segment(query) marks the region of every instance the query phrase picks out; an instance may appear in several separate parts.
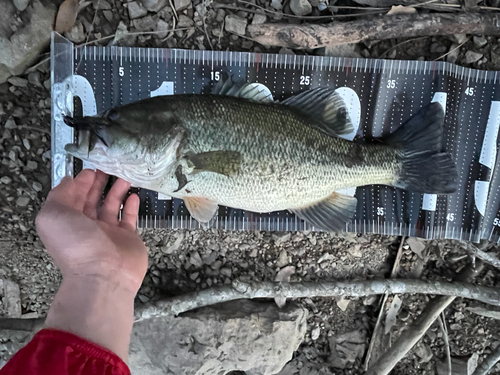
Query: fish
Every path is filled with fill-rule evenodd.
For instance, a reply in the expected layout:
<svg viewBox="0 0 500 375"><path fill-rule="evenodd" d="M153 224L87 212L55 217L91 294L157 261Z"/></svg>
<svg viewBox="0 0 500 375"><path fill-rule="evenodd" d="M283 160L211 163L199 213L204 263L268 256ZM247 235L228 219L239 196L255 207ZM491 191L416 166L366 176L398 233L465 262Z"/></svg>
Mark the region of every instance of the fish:
<svg viewBox="0 0 500 375"><path fill-rule="evenodd" d="M342 136L353 131L352 122L342 97L330 87L309 89L280 102L274 101L255 85L232 83L228 79L213 94L180 94L148 98L110 109L96 116L74 117L64 116L65 123L81 132L77 143L66 144L65 149L70 155L92 163L103 172L125 179L134 186L159 192L183 200L191 215L201 223L208 223L215 215L220 205L260 213L288 210L318 229L333 232L342 231L353 217L357 206L356 198L338 191L347 188L367 185L382 184L420 193L451 194L457 190L457 169L450 155L442 150L444 111L439 103L428 103L388 136L375 142L345 140Z"/></svg>

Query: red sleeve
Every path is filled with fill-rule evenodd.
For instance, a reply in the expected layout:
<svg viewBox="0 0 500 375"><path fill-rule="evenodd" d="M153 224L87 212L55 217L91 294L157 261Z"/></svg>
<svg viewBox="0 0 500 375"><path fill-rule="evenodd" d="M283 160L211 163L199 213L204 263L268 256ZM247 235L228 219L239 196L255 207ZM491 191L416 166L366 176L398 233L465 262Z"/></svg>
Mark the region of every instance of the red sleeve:
<svg viewBox="0 0 500 375"><path fill-rule="evenodd" d="M70 333L51 329L43 329L35 335L31 341L17 353L10 360L0 371L0 375L71 375L130 375L130 371L127 365L115 354L110 351Z"/></svg>

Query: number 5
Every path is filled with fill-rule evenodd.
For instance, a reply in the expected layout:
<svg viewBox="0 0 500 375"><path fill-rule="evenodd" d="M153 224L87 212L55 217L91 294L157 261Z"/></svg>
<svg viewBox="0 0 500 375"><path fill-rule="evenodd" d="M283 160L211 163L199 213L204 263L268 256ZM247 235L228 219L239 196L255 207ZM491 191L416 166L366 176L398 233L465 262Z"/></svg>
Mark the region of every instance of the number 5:
<svg viewBox="0 0 500 375"><path fill-rule="evenodd" d="M124 75L124 67L119 67L119 76L123 77Z"/></svg>

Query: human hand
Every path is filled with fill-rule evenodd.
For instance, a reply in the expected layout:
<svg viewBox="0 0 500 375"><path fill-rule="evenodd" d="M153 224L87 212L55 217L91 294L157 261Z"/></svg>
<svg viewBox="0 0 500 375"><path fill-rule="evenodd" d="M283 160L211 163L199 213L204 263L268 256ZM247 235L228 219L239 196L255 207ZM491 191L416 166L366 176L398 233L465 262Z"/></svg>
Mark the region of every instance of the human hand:
<svg viewBox="0 0 500 375"><path fill-rule="evenodd" d="M66 177L49 194L46 201L36 219L36 225L39 236L62 273L64 278L73 277L92 277L112 279L119 285L135 294L139 288L147 270L148 259L146 247L135 229L140 199L134 194L130 195L124 204L121 221L118 220L119 211L123 200L130 186L126 181L118 178L101 204L101 197L109 176L100 171L84 170L74 178Z"/></svg>

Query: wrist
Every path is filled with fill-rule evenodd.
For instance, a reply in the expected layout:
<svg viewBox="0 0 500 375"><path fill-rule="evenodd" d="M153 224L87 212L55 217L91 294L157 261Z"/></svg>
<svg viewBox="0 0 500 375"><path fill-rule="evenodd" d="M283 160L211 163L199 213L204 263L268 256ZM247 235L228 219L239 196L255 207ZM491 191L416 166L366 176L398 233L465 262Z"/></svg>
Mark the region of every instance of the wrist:
<svg viewBox="0 0 500 375"><path fill-rule="evenodd" d="M60 287L50 307L46 321L46 327L70 332L112 351L125 361L127 360L130 335L134 319L133 315L135 291L126 285L122 285L116 277L107 277L99 273L91 275L81 275L71 274L64 277Z"/></svg>

